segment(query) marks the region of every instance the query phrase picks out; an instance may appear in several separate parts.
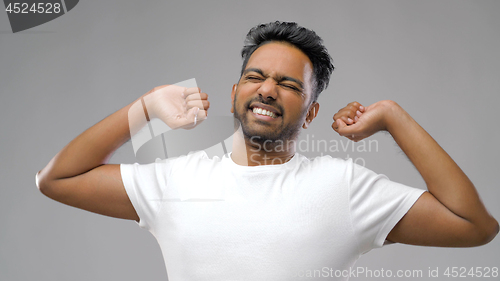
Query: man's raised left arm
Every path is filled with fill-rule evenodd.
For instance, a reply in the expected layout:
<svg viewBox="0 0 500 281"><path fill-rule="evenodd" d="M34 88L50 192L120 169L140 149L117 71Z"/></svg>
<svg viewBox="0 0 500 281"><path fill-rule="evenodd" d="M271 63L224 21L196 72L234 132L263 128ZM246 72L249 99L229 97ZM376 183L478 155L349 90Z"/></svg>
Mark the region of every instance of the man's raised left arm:
<svg viewBox="0 0 500 281"><path fill-rule="evenodd" d="M422 176L429 192L425 192L393 229L387 237L389 241L417 245L452 247L467 247L483 245L491 241L499 231L499 224L488 212L479 197L477 190L467 176L453 160L439 145L403 108L393 101L380 101L365 108L357 102L351 103L334 115L334 121L332 128L341 135L355 141L361 140L379 131L388 131Z"/></svg>

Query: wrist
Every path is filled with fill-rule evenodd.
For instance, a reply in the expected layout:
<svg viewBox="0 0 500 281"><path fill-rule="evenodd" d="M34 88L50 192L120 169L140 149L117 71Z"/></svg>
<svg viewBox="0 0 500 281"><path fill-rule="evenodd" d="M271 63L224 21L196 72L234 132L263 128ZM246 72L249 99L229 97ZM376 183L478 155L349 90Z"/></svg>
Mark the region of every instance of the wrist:
<svg viewBox="0 0 500 281"><path fill-rule="evenodd" d="M145 102L143 97L141 97L141 103L143 108L144 114L146 118L146 119L149 123L150 119L150 116L147 109Z"/></svg>
<svg viewBox="0 0 500 281"><path fill-rule="evenodd" d="M385 130L392 134L399 128L403 127L412 119L409 115L399 104L394 101L385 101L384 120L384 130Z"/></svg>

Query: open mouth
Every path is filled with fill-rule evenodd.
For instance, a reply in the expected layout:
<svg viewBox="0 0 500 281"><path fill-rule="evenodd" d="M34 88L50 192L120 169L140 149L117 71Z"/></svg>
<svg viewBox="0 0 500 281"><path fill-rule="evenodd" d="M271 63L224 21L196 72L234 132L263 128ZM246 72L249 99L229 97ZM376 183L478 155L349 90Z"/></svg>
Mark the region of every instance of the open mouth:
<svg viewBox="0 0 500 281"><path fill-rule="evenodd" d="M255 114L257 115L270 117L274 119L280 117L281 115L278 111L273 108L270 107L265 105L251 105L249 109Z"/></svg>
<svg viewBox="0 0 500 281"><path fill-rule="evenodd" d="M272 118L277 118L278 116L274 113L265 109L259 108L258 107L254 107L252 111L253 111L253 113L261 115L268 116Z"/></svg>

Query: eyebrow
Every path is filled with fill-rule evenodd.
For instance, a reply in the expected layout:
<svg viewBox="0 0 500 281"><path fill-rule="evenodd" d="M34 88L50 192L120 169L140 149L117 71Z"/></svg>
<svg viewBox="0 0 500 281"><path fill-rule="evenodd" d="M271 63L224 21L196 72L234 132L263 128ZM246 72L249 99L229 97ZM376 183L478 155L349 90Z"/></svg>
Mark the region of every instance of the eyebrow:
<svg viewBox="0 0 500 281"><path fill-rule="evenodd" d="M275 80L278 82L286 81L290 81L298 84L301 89L303 89L303 82L299 80L292 77L278 75ZM248 68L243 72L243 76L244 75L250 72L255 72L265 77L267 77L261 69L255 68Z"/></svg>

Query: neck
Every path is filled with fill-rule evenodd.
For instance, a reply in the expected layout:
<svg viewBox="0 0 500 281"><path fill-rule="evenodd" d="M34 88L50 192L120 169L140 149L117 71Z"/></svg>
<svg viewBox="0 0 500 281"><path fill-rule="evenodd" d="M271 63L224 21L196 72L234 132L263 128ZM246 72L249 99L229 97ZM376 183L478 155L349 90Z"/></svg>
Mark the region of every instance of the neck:
<svg viewBox="0 0 500 281"><path fill-rule="evenodd" d="M273 142L271 141L257 142L254 140L245 138L240 128L235 133L233 137L233 142L231 158L237 164L243 166L249 166L272 165L282 164L288 162L295 154L295 140L285 141L277 141Z"/></svg>

